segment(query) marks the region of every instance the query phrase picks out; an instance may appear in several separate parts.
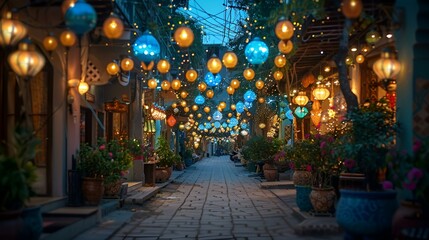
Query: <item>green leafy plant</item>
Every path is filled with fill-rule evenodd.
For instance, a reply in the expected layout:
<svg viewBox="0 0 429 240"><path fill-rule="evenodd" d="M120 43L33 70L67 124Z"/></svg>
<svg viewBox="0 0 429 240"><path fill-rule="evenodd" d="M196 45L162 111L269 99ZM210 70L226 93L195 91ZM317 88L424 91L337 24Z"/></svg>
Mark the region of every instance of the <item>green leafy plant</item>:
<svg viewBox="0 0 429 240"><path fill-rule="evenodd" d="M159 167L170 167L177 163L181 161L181 157L177 154L172 151L166 139L162 136L161 135L158 139L157 144L155 151L157 160L158 160L157 165Z"/></svg>
<svg viewBox="0 0 429 240"><path fill-rule="evenodd" d="M295 142L293 146L291 145L286 147L285 149L286 155L290 162L290 168L293 170L300 170L311 171L312 169L311 163L315 156L317 156L316 150L314 148L314 144L313 144L308 140L301 140L303 141L299 141Z"/></svg>
<svg viewBox="0 0 429 240"><path fill-rule="evenodd" d="M243 152L245 159L255 162L264 161L267 163L272 164L274 163L274 156L279 150L283 144L283 141L276 139L267 139L263 137L259 136L254 136L248 140L243 148Z"/></svg>

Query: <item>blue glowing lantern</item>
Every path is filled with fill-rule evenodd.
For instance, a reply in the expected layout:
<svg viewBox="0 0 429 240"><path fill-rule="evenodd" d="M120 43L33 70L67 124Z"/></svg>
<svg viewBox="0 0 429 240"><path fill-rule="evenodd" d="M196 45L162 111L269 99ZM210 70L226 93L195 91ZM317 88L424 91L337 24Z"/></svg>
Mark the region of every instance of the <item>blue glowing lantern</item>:
<svg viewBox="0 0 429 240"><path fill-rule="evenodd" d="M220 128L221 126L220 122L216 121L214 124L215 129L216 128Z"/></svg>
<svg viewBox="0 0 429 240"><path fill-rule="evenodd" d="M218 121L222 119L222 113L220 111L216 111L212 114L214 115L212 116L214 120Z"/></svg>
<svg viewBox="0 0 429 240"><path fill-rule="evenodd" d="M78 0L73 6L69 7L65 14L65 22L66 26L72 30L72 31L78 35L82 35L91 30L96 26L97 20L97 15L94 9L91 5L87 3L83 0Z"/></svg>
<svg viewBox="0 0 429 240"><path fill-rule="evenodd" d="M308 109L305 107L297 107L294 112L297 117L300 118L304 118L308 113Z"/></svg>
<svg viewBox="0 0 429 240"><path fill-rule="evenodd" d="M212 128L212 125L209 123L207 122L204 124L206 129L208 129L208 130Z"/></svg>
<svg viewBox="0 0 429 240"><path fill-rule="evenodd" d="M204 78L205 83L209 86L212 87L219 85L222 79L222 76L219 74L214 74L208 71Z"/></svg>
<svg viewBox="0 0 429 240"><path fill-rule="evenodd" d="M256 100L257 95L251 90L247 90L244 95L244 100L247 102L254 102L252 101Z"/></svg>
<svg viewBox="0 0 429 240"><path fill-rule="evenodd" d="M236 105L236 110L238 113L242 113L243 112L245 107L243 102L239 101Z"/></svg>
<svg viewBox="0 0 429 240"><path fill-rule="evenodd" d="M206 127L202 124L201 123L198 127L199 130L204 130L205 128Z"/></svg>
<svg viewBox="0 0 429 240"><path fill-rule="evenodd" d="M199 105L201 105L205 103L205 99L202 95L198 95L197 98L196 96L194 102Z"/></svg>
<svg viewBox="0 0 429 240"><path fill-rule="evenodd" d="M159 58L160 54L160 46L158 42L154 36L148 31L146 31L134 42L133 47L133 52L135 56L146 64L148 64L153 61L155 61Z"/></svg>
<svg viewBox="0 0 429 240"><path fill-rule="evenodd" d="M248 126L247 123L241 123L240 127L243 129L247 129Z"/></svg>
<svg viewBox="0 0 429 240"><path fill-rule="evenodd" d="M244 104L247 109L249 109L253 106L252 102L248 102L246 100Z"/></svg>
<svg viewBox="0 0 429 240"><path fill-rule="evenodd" d="M286 111L286 116L289 120L293 120L294 117L292 112L293 111L290 110Z"/></svg>
<svg viewBox="0 0 429 240"><path fill-rule="evenodd" d="M230 118L230 122L229 122L232 127L236 126L237 124L238 126L238 120L235 118Z"/></svg>
<svg viewBox="0 0 429 240"><path fill-rule="evenodd" d="M227 123L224 122L222 125L223 128L226 128L227 127Z"/></svg>
<svg viewBox="0 0 429 240"><path fill-rule="evenodd" d="M269 54L269 49L267 45L258 37L255 37L252 41L247 44L245 48L245 55L247 60L252 64L260 64L264 63L267 59Z"/></svg>

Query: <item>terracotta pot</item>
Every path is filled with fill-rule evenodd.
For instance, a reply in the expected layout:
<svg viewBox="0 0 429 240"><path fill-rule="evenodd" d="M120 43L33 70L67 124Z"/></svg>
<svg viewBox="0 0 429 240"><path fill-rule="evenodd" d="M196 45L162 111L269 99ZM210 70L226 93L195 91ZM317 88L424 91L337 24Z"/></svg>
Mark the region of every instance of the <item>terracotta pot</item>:
<svg viewBox="0 0 429 240"><path fill-rule="evenodd" d="M22 211L20 210L16 210L12 211L7 211L1 212L0 210L0 239L6 239L11 240L20 239L20 231L24 225L23 219L21 217Z"/></svg>
<svg viewBox="0 0 429 240"><path fill-rule="evenodd" d="M162 183L162 182L166 182L168 180L170 176L169 171L167 167L157 167L155 170L155 182Z"/></svg>
<svg viewBox="0 0 429 240"><path fill-rule="evenodd" d="M303 186L307 185L311 185L311 172L303 170L295 170L293 174L293 179L294 185L299 185Z"/></svg>
<svg viewBox="0 0 429 240"><path fill-rule="evenodd" d="M84 177L82 183L82 190L85 201L88 205L93 205L95 206L100 204L102 197L104 193L104 180L101 178L92 178Z"/></svg>
<svg viewBox="0 0 429 240"><path fill-rule="evenodd" d="M313 187L311 192L310 195L310 200L314 210L317 212L331 212L333 209L336 197L335 192L333 188L317 188Z"/></svg>
<svg viewBox="0 0 429 240"><path fill-rule="evenodd" d="M267 181L277 181L278 179L278 169L274 166L268 164L264 164L263 167L263 171L264 177L266 180Z"/></svg>
<svg viewBox="0 0 429 240"><path fill-rule="evenodd" d="M394 239L413 239L417 236L407 235L413 233L417 234L417 229L429 229L429 221L428 216L425 216L423 210L422 205L414 201L402 201L399 207L396 211L393 217L392 226L392 234Z"/></svg>
<svg viewBox="0 0 429 240"><path fill-rule="evenodd" d="M120 180L115 181L117 182L107 183L109 184L104 184L104 196L109 197L118 197L119 194L121 189L122 181Z"/></svg>

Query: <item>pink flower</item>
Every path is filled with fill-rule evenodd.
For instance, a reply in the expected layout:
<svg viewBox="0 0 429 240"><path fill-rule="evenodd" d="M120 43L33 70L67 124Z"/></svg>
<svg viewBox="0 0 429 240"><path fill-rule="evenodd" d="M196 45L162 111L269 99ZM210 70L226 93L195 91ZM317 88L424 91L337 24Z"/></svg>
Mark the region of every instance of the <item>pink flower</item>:
<svg viewBox="0 0 429 240"><path fill-rule="evenodd" d="M322 148L322 149L326 147L327 143L324 141L323 140L320 144L320 148Z"/></svg>
<svg viewBox="0 0 429 240"><path fill-rule="evenodd" d="M103 144L99 146L99 150L105 150L106 147L105 144Z"/></svg>
<svg viewBox="0 0 429 240"><path fill-rule="evenodd" d="M408 172L407 176L408 180L412 181L414 180L418 180L423 177L423 171L421 169L414 167Z"/></svg>
<svg viewBox="0 0 429 240"><path fill-rule="evenodd" d="M311 165L307 165L306 167L306 171L310 171L311 173L312 169Z"/></svg>
<svg viewBox="0 0 429 240"><path fill-rule="evenodd" d="M111 152L109 152L108 155L111 159L113 157L113 153Z"/></svg>
<svg viewBox="0 0 429 240"><path fill-rule="evenodd" d="M414 182L407 183L405 182L403 183L402 184L404 189L406 189L412 191L416 189L416 183Z"/></svg>
<svg viewBox="0 0 429 240"><path fill-rule="evenodd" d="M383 181L382 184L384 190L393 189L393 185L392 182L388 181Z"/></svg>

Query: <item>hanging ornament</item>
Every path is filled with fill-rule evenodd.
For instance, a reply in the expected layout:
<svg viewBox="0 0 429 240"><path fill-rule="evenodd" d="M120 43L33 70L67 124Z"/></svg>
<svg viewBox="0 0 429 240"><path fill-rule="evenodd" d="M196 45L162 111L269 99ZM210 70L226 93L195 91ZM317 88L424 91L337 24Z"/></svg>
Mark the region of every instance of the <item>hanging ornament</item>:
<svg viewBox="0 0 429 240"><path fill-rule="evenodd" d="M211 109L209 109L211 108L207 106L206 107L205 106L203 110L205 111L203 112L209 113Z"/></svg>
<svg viewBox="0 0 429 240"><path fill-rule="evenodd" d="M206 82L208 86L213 87L218 86L222 79L222 76L219 74L214 74L208 71L204 78L205 84Z"/></svg>
<svg viewBox="0 0 429 240"><path fill-rule="evenodd" d="M216 74L220 72L222 68L222 63L220 59L215 55L214 55L208 60L207 64L207 68L212 74Z"/></svg>
<svg viewBox="0 0 429 240"><path fill-rule="evenodd" d="M224 109L226 108L226 103L223 101L219 103L219 108L223 110Z"/></svg>
<svg viewBox="0 0 429 240"><path fill-rule="evenodd" d="M198 88L200 92L204 92L206 90L207 86L207 84L203 82L201 82L198 84Z"/></svg>
<svg viewBox="0 0 429 240"><path fill-rule="evenodd" d="M375 45L381 38L381 35L375 30L374 29L370 30L365 36L365 39L367 43L371 45Z"/></svg>
<svg viewBox="0 0 429 240"><path fill-rule="evenodd" d="M316 100L314 102L313 100L312 109L313 110L317 110L321 108L321 106L320 101Z"/></svg>
<svg viewBox="0 0 429 240"><path fill-rule="evenodd" d="M287 61L285 56L283 55L277 55L274 60L275 65L279 68L283 67L285 66Z"/></svg>
<svg viewBox="0 0 429 240"><path fill-rule="evenodd" d="M308 113L308 109L305 107L297 107L294 112L297 117L300 118L304 118Z"/></svg>
<svg viewBox="0 0 429 240"><path fill-rule="evenodd" d="M215 121L220 121L222 118L222 113L220 111L216 111L212 114L214 115L212 116Z"/></svg>
<svg viewBox="0 0 429 240"><path fill-rule="evenodd" d="M244 104L245 108L249 109L253 106L252 102L245 101Z"/></svg>
<svg viewBox="0 0 429 240"><path fill-rule="evenodd" d="M311 109L310 119L311 117L312 122L316 127L319 126L321 119L321 117L322 109L316 109L318 110L313 109L312 111Z"/></svg>
<svg viewBox="0 0 429 240"><path fill-rule="evenodd" d="M69 30L64 30L60 35L60 41L63 46L67 48L65 49L72 47L76 42L76 38L77 38L74 32Z"/></svg>
<svg viewBox="0 0 429 240"><path fill-rule="evenodd" d="M243 102L240 101L236 103L236 110L238 113L242 113L243 112L245 107Z"/></svg>
<svg viewBox="0 0 429 240"><path fill-rule="evenodd" d="M328 98L330 93L328 89L323 85L319 83L315 89L313 89L312 94L313 95L315 100L320 100L322 101Z"/></svg>
<svg viewBox="0 0 429 240"><path fill-rule="evenodd" d="M197 97L196 95L194 102L199 105L201 105L205 103L205 100L203 96L202 95L198 95Z"/></svg>
<svg viewBox="0 0 429 240"><path fill-rule="evenodd" d="M232 79L230 83L230 86L235 89L238 89L240 86L240 81L237 79Z"/></svg>
<svg viewBox="0 0 429 240"><path fill-rule="evenodd" d="M258 80L257 82L256 80L255 87L259 90L261 90L264 86L264 82L262 80Z"/></svg>
<svg viewBox="0 0 429 240"><path fill-rule="evenodd" d="M25 37L27 33L27 29L24 24L23 24L19 21L12 18L12 12L8 11L5 11L0 21L0 45L5 46L12 46L16 44Z"/></svg>
<svg viewBox="0 0 429 240"><path fill-rule="evenodd" d="M192 108L193 111L196 111L200 108L196 105L193 105Z"/></svg>
<svg viewBox="0 0 429 240"><path fill-rule="evenodd" d="M210 89L210 91L209 89L206 93L207 98L211 99L212 98L214 97L214 91Z"/></svg>
<svg viewBox="0 0 429 240"><path fill-rule="evenodd" d="M237 65L238 61L237 55L234 52L230 51L226 51L222 59L223 64L224 64L227 69L233 69Z"/></svg>
<svg viewBox="0 0 429 240"><path fill-rule="evenodd" d="M226 90L229 95L233 95L235 93L235 89L233 87L229 86L228 86Z"/></svg>
<svg viewBox="0 0 429 240"><path fill-rule="evenodd" d="M141 61L142 61L147 65L149 65L153 60L154 62L159 58L160 52L160 46L158 42L155 38L149 31L145 31L141 36L137 38L133 45L133 52L136 57Z"/></svg>
<svg viewBox="0 0 429 240"><path fill-rule="evenodd" d="M280 18L275 27L275 33L277 37L281 40L287 40L291 38L293 36L294 32L294 27L292 23L288 20L286 18L282 17L283 18Z"/></svg>
<svg viewBox="0 0 429 240"><path fill-rule="evenodd" d="M216 128L220 128L221 127L221 123L219 121L215 121L217 122L214 122L214 127ZM219 120L220 120L220 119L219 118Z"/></svg>
<svg viewBox="0 0 429 240"><path fill-rule="evenodd" d="M117 39L121 38L122 35L124 30L124 26L122 20L114 14L113 13L104 21L102 29L105 36L110 39Z"/></svg>
<svg viewBox="0 0 429 240"><path fill-rule="evenodd" d="M236 110L236 105L235 104L231 104L230 107L231 110L234 111Z"/></svg>
<svg viewBox="0 0 429 240"><path fill-rule="evenodd" d="M147 64L146 63L142 61L141 64L141 68L145 71L151 71L153 69L154 65L154 61L152 61Z"/></svg>
<svg viewBox="0 0 429 240"><path fill-rule="evenodd" d="M245 79L249 81L253 80L253 79L255 75L255 73L253 69L251 68L247 68L243 71L243 75Z"/></svg>
<svg viewBox="0 0 429 240"><path fill-rule="evenodd" d="M269 54L269 49L267 45L258 37L255 37L252 41L247 44L245 48L245 55L247 60L252 64L260 64L264 63L267 59Z"/></svg>
<svg viewBox="0 0 429 240"><path fill-rule="evenodd" d="M310 85L314 83L315 82L316 82L315 76L311 73L309 73L305 75L304 76L301 81L303 87L306 88Z"/></svg>
<svg viewBox="0 0 429 240"><path fill-rule="evenodd" d="M108 74L113 76L117 75L120 69L118 65L119 64L114 63L116 62L112 62L107 65L106 70Z"/></svg>
<svg viewBox="0 0 429 240"><path fill-rule="evenodd" d="M188 92L186 91L181 91L180 96L182 96L180 97L184 99L188 96Z"/></svg>
<svg viewBox="0 0 429 240"><path fill-rule="evenodd" d="M251 90L247 90L244 95L244 100L247 102L252 102L257 99L255 98L257 97L255 93Z"/></svg>
<svg viewBox="0 0 429 240"><path fill-rule="evenodd" d="M125 71L131 71L134 67L134 61L130 58L126 58L128 57L124 58L123 58L120 63L121 67L122 70Z"/></svg>
<svg viewBox="0 0 429 240"><path fill-rule="evenodd" d="M295 103L300 106L305 106L308 102L309 100L307 96L306 97L306 92L302 91L300 91L296 97L294 99Z"/></svg>
<svg viewBox="0 0 429 240"><path fill-rule="evenodd" d="M176 118L172 115L171 115L167 118L167 122L168 126L173 127L176 123L177 122Z"/></svg>
<svg viewBox="0 0 429 240"><path fill-rule="evenodd" d="M198 74L196 70L195 70L191 67L188 71L187 69L185 76L188 82L193 82L198 78Z"/></svg>
<svg viewBox="0 0 429 240"><path fill-rule="evenodd" d="M361 64L362 63L365 61L365 58L363 54L359 53L356 57L355 59L357 63Z"/></svg>
<svg viewBox="0 0 429 240"><path fill-rule="evenodd" d="M171 87L172 89L177 91L178 90L181 88L181 81L178 79L173 79L171 83Z"/></svg>
<svg viewBox="0 0 429 240"><path fill-rule="evenodd" d="M162 90L167 91L170 89L170 82L168 80L164 80L163 82L162 80L161 86Z"/></svg>
<svg viewBox="0 0 429 240"><path fill-rule="evenodd" d="M289 120L293 120L294 117L292 112L293 111L290 110L286 111L286 116Z"/></svg>
<svg viewBox="0 0 429 240"><path fill-rule="evenodd" d="M341 4L341 9L344 16L350 19L358 18L359 17L361 13L363 8L362 1L360 0L343 0Z"/></svg>
<svg viewBox="0 0 429 240"><path fill-rule="evenodd" d="M89 87L88 83L84 82L86 81L81 81L78 86L78 91L80 95L84 95L85 93L89 91Z"/></svg>
<svg viewBox="0 0 429 240"><path fill-rule="evenodd" d="M72 6L67 9L64 19L65 21L65 25L78 35L82 35L91 30L96 26L97 20L97 15L94 9L91 5L87 3L83 0L79 0L72 5Z"/></svg>
<svg viewBox="0 0 429 240"><path fill-rule="evenodd" d="M259 103L261 104L265 103L265 98L261 97L259 97L258 100Z"/></svg>
<svg viewBox="0 0 429 240"><path fill-rule="evenodd" d="M190 111L189 107L184 107L184 112L187 113ZM188 117L193 118L191 116Z"/></svg>
<svg viewBox="0 0 429 240"><path fill-rule="evenodd" d="M181 48L186 48L190 46L193 43L194 39L194 35L192 29L186 26L182 26L177 29L176 30L174 34L174 39Z"/></svg>
<svg viewBox="0 0 429 240"><path fill-rule="evenodd" d="M157 64L157 68L159 73L164 74L168 73L170 69L170 65L171 66L168 60L166 59L160 59Z"/></svg>
<svg viewBox="0 0 429 240"><path fill-rule="evenodd" d="M274 72L273 75L274 79L277 81L278 81L282 80L284 75L282 74L284 73L279 70L278 70Z"/></svg>
<svg viewBox="0 0 429 240"><path fill-rule="evenodd" d="M43 46L46 51L50 52L54 51L57 47L58 46L58 42L57 38L51 35L47 35L43 40ZM0 38L1 39L1 36ZM1 43L1 40L0 41Z"/></svg>
<svg viewBox="0 0 429 240"><path fill-rule="evenodd" d="M180 104L182 107L186 107L187 106L187 102L184 100L183 99L180 103Z"/></svg>
<svg viewBox="0 0 429 240"><path fill-rule="evenodd" d="M156 79L152 78L150 79L149 79L147 83L150 90L151 89L155 89L157 87L157 83Z"/></svg>
<svg viewBox="0 0 429 240"><path fill-rule="evenodd" d="M35 47L29 39L26 39L19 43L18 49L10 54L7 59L10 66L15 73L19 76L24 78L33 77L38 74L45 64L45 57L41 54L35 50Z"/></svg>
<svg viewBox="0 0 429 240"><path fill-rule="evenodd" d="M293 42L290 40L283 41L285 40L280 40L278 44L278 49L280 53L285 54L289 54L293 49Z"/></svg>

